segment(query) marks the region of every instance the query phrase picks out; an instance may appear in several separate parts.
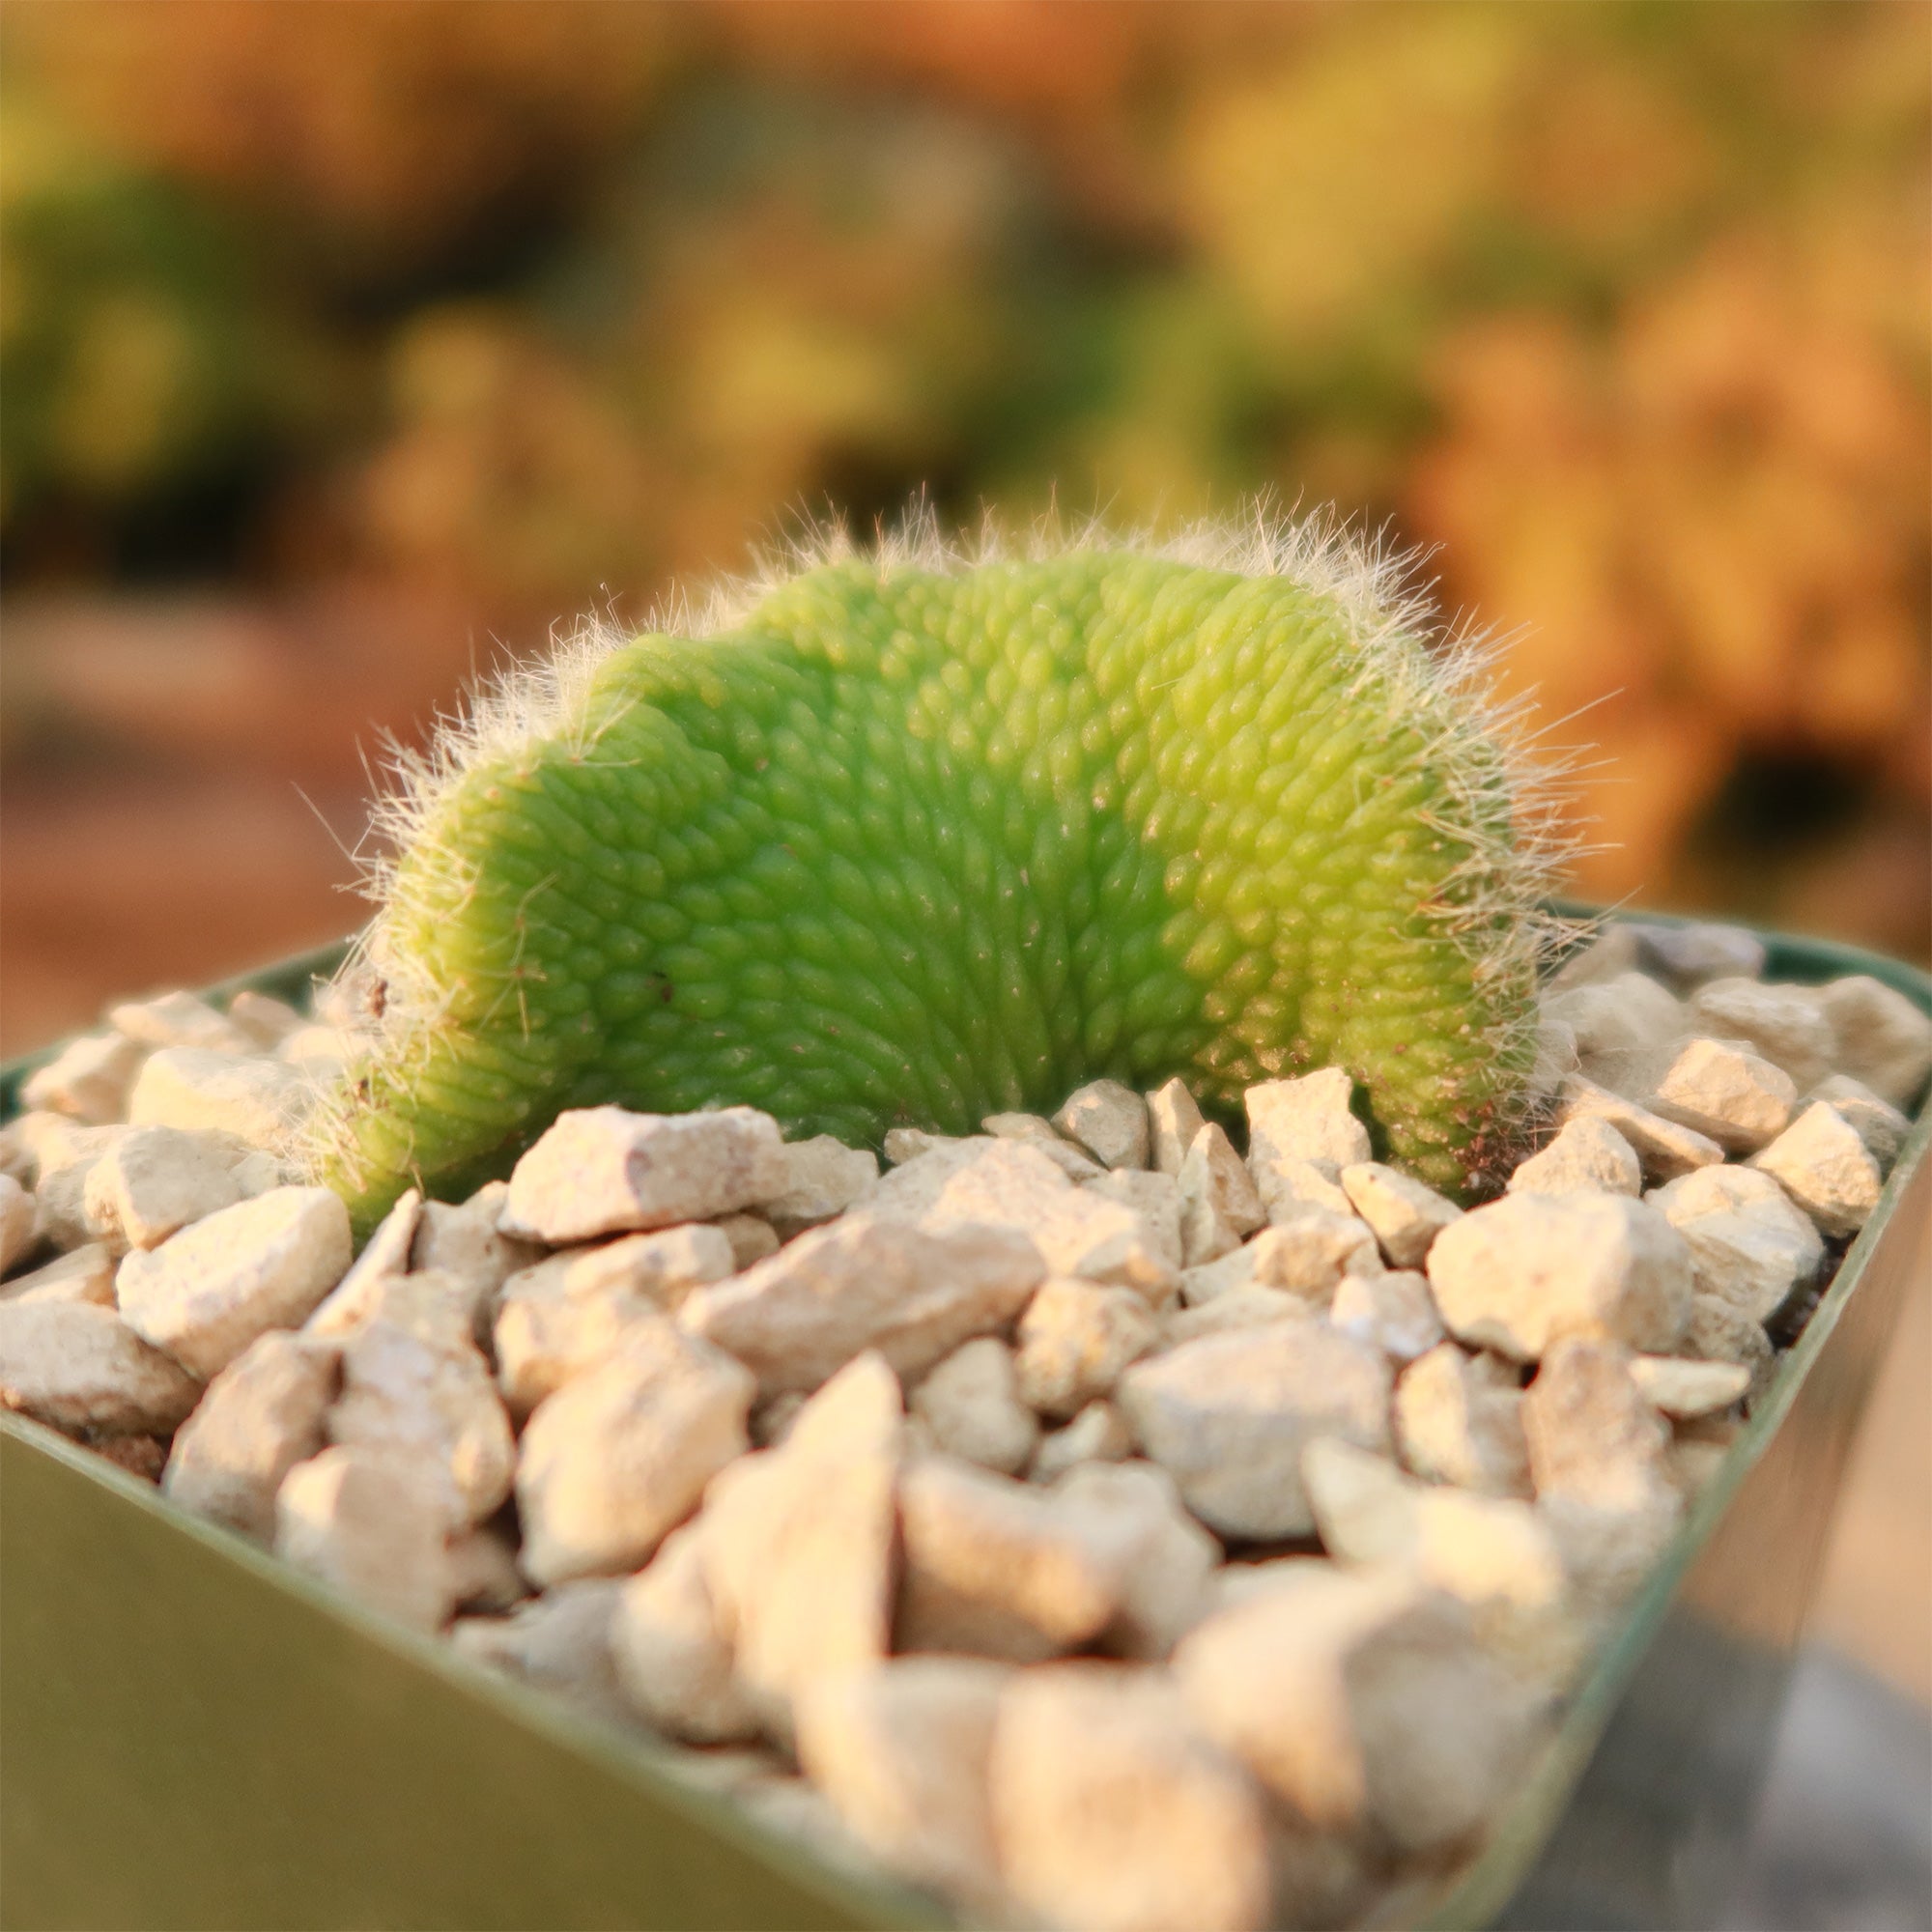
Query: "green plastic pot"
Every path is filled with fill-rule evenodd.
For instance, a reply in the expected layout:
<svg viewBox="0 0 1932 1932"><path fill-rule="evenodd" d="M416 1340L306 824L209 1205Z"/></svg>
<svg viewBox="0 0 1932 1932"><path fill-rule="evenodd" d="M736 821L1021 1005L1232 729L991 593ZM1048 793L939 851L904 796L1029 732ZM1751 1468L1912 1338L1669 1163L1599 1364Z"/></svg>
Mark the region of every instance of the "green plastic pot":
<svg viewBox="0 0 1932 1932"><path fill-rule="evenodd" d="M38 1425L0 1415L0 1928L856 1928L953 1923L935 1900L843 1873L689 1780L670 1754L587 1719L333 1596L248 1544L175 1510L150 1487ZM1852 1435L1909 1283L1932 1266L1932 1122L1920 1118L1881 1202L1754 1416L1597 1662L1538 1765L1473 1861L1388 1901L1369 1922L1379 1927L1661 1927L1708 1922L1734 1873L1814 1586ZM1932 979L1907 966L1832 944L1767 934L1771 977L1805 981L1868 972L1932 1010ZM211 990L299 994L341 956L334 947ZM0 1113L13 1110L25 1063L0 1072Z"/></svg>

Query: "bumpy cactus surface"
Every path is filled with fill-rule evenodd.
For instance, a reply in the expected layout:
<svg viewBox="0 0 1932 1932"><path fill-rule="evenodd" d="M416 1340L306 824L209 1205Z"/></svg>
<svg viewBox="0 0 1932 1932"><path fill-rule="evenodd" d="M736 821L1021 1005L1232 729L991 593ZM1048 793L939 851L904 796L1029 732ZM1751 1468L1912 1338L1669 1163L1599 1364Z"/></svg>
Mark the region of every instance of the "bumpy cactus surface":
<svg viewBox="0 0 1932 1932"><path fill-rule="evenodd" d="M410 1181L453 1196L502 1171L561 1109L612 1101L662 1113L741 1101L768 1109L787 1128L873 1145L895 1122L970 1132L989 1111L1046 1108L1103 1073L1143 1087L1180 1073L1211 1108L1262 1078L1339 1064L1360 1080L1378 1150L1460 1194L1481 1189L1516 1127L1529 1061L1542 864L1515 757L1481 697L1472 655L1439 643L1383 566L1330 531L1264 526L1157 547L1087 540L962 554L922 528L865 554L833 542L761 583L724 595L684 635L591 636L502 687L405 778L362 964L380 994L379 1048L318 1111L310 1163L368 1222Z"/></svg>

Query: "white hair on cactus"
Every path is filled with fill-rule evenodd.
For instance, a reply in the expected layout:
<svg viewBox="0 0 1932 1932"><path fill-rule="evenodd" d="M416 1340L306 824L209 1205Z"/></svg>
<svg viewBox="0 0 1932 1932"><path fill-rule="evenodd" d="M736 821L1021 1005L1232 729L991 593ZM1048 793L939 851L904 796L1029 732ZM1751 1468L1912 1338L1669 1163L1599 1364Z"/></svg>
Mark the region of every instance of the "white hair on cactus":
<svg viewBox="0 0 1932 1932"><path fill-rule="evenodd" d="M477 687L458 712L439 718L426 751L386 746L386 783L374 808L361 890L379 908L341 972L382 985L378 1056L397 1065L432 1040L449 998L392 940L415 895L462 898L468 860L441 830L445 806L469 774L582 728L589 685L606 659L639 636L722 637L741 628L766 598L806 573L830 564L862 562L884 577L913 572L950 577L989 565L1041 561L1079 553L1127 553L1240 577L1282 579L1332 604L1361 663L1360 684L1380 686L1399 724L1418 733L1457 810L1442 831L1471 847L1431 910L1470 960L1478 981L1532 972L1577 939L1582 927L1541 909L1564 866L1580 850L1567 807L1575 761L1538 744L1528 725L1531 700L1499 698L1492 678L1501 642L1491 634L1442 622L1420 570L1429 553L1396 548L1326 508L1294 517L1260 497L1236 516L1193 522L1174 531L1123 530L1095 516L1069 526L1051 516L1016 531L989 514L972 534L948 534L923 499L864 542L838 518L809 524L755 554L749 571L668 593L633 628L592 615L554 635L548 655L517 664ZM312 1115L311 1164L319 1164L326 1143L340 1148L348 1118L341 1095ZM1514 1052L1536 1026L1534 1011L1502 1022L1493 1046Z"/></svg>

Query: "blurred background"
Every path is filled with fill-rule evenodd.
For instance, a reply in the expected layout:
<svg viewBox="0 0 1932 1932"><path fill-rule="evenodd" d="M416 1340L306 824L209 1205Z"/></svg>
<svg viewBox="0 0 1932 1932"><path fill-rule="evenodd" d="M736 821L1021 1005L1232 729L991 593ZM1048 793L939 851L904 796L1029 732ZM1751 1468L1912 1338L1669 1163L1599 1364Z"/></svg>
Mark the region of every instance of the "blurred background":
<svg viewBox="0 0 1932 1932"><path fill-rule="evenodd" d="M672 579L741 565L750 542L833 505L864 527L923 489L946 517L1094 510L1155 523L1226 508L1264 489L1433 547L1442 601L1511 637L1504 675L1600 758L1578 807L1604 849L1576 881L1592 896L1729 912L1926 957L1932 951L1932 758L1927 743L1929 165L1932 14L1923 4L1267 5L684 4L12 0L1 23L0 558L6 590L4 1052L52 1037L133 983L204 980L347 929L359 908L342 897L378 732L414 737L468 678L589 608L639 616Z"/></svg>
<svg viewBox="0 0 1932 1932"><path fill-rule="evenodd" d="M1589 896L1731 914L1932 958L1932 759L1927 639L1932 554L1932 9L1909 4L1268 5L828 4L173 0L12 0L0 20L0 570L4 570L2 1052L87 1022L110 994L211 979L346 931L371 753L384 730L412 741L466 682L589 608L636 618L673 579L740 566L750 542L832 507L866 527L923 490L946 518L1093 511L1152 524L1229 508L1260 490L1432 547L1441 601L1509 636L1503 677L1597 753L1577 807L1600 846L1574 882ZM1892 1421L1909 1473L1868 1486L1867 1558L1921 1605L1932 1495L1921 1398ZM1932 1634L1873 1616L1870 1573L1838 1590L1845 1642L1922 1697L1932 1690Z"/></svg>

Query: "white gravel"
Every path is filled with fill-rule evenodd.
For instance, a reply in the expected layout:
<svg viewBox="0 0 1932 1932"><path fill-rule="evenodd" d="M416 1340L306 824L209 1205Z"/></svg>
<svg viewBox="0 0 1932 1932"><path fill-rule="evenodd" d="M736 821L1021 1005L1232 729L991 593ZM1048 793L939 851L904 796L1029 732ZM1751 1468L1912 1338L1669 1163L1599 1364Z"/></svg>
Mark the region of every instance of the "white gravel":
<svg viewBox="0 0 1932 1932"><path fill-rule="evenodd" d="M878 1157L825 1137L789 1144L753 1108L654 1118L609 1106L562 1116L503 1180L452 1204L407 1192L353 1261L341 1204L285 1169L286 1133L324 1079L365 1050L359 1009L330 993L313 1015L251 995L223 1012L185 993L130 1004L31 1079L27 1113L0 1128L0 1403L160 1478L171 1501L276 1550L328 1587L677 1752L694 1776L834 1860L934 1889L967 1917L1074 1932L1353 1922L1465 1847L1514 1789L1532 1746L1728 1453L1838 1251L1874 1212L1932 1061L1932 1020L1874 979L1767 986L1759 943L1734 928L1611 925L1545 996L1537 1084L1548 1104L1499 1200L1454 1203L1373 1152L1367 1096L1336 1066L1250 1087L1246 1153L1179 1079L1146 1094L1098 1079L1052 1113L996 1113L966 1137L894 1128Z"/></svg>

